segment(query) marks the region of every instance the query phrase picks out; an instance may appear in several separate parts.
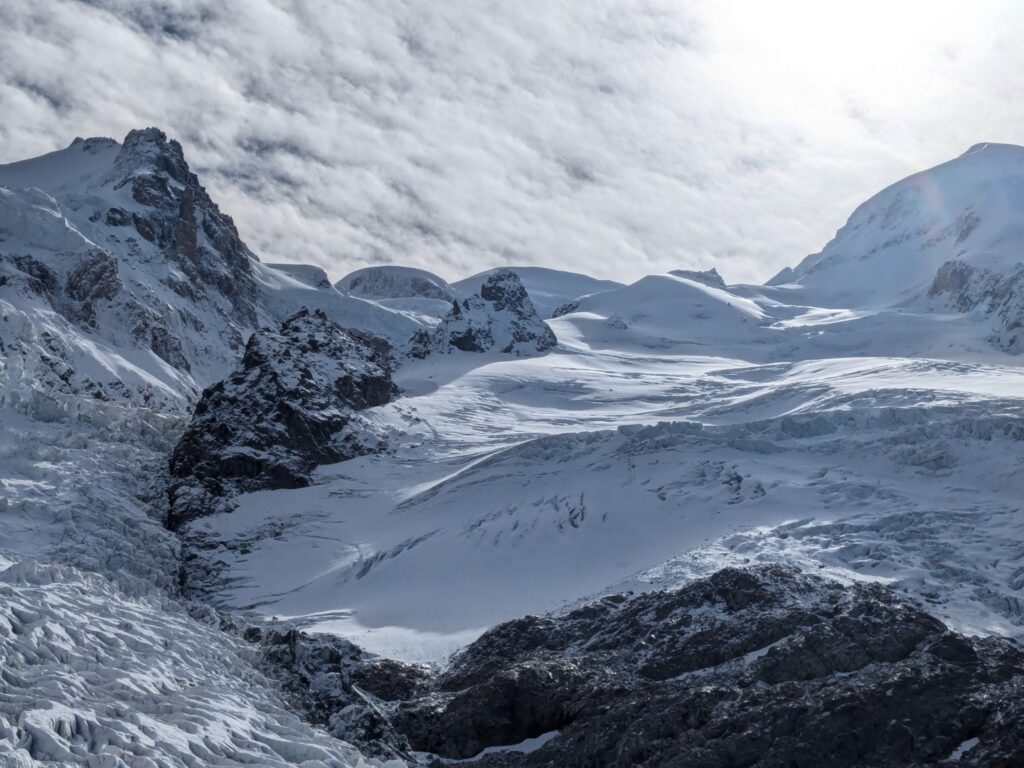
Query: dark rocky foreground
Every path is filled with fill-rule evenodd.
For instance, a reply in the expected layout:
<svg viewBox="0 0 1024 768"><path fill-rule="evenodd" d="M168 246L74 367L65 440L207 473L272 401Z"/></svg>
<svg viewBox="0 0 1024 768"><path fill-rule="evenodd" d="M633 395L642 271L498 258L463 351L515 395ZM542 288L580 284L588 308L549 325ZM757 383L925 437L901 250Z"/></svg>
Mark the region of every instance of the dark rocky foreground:
<svg viewBox="0 0 1024 768"><path fill-rule="evenodd" d="M489 768L519 766L535 768L661 766L699 768L946 765L953 755L968 766L1024 766L1024 649L1009 640L963 637L879 585L844 585L777 566L725 570L678 590L637 595L611 595L559 617L526 617L495 627L467 648L441 673L432 677L420 668L369 658L343 639L257 632L269 663L311 717L377 754L410 758L410 749L433 754L433 765L475 756L487 749L548 735L542 745L530 752L498 751L482 755L472 764Z"/></svg>
<svg viewBox="0 0 1024 768"><path fill-rule="evenodd" d="M308 485L310 472L320 464L335 462L381 449L381 438L364 425L349 429L360 410L387 403L397 390L391 378L388 344L363 332L337 327L322 311L302 309L277 328L257 331L249 338L241 364L231 376L205 390L190 423L171 456L171 513L167 525L174 530L195 517L222 510L217 501L241 492Z"/></svg>

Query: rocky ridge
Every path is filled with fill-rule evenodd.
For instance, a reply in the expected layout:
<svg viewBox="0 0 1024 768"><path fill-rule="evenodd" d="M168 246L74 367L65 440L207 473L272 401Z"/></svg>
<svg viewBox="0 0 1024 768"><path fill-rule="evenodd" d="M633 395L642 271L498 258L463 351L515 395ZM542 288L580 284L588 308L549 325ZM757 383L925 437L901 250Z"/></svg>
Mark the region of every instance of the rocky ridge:
<svg viewBox="0 0 1024 768"><path fill-rule="evenodd" d="M309 474L318 464L335 462L381 449L384 439L360 420L356 412L388 402L397 391L391 379L388 342L359 331L337 327L322 311L302 309L276 329L263 329L251 335L238 369L226 379L206 389L170 459L172 508L168 524L173 530L189 520L223 508L223 501L238 493L264 489L300 487L309 483Z"/></svg>
<svg viewBox="0 0 1024 768"><path fill-rule="evenodd" d="M689 270L679 269L670 271L669 274L674 276L692 280L699 282L714 288L726 289L726 284L724 280L715 268L705 270Z"/></svg>
<svg viewBox="0 0 1024 768"><path fill-rule="evenodd" d="M38 369L39 386L64 394L81 394L107 400L125 400L153 407L175 408L195 394L195 383L222 375L241 350L248 332L264 318L253 270L256 258L240 238L231 218L220 211L185 161L181 145L154 128L130 131L122 145L109 139L78 139L64 151L0 168L0 200L0 297L29 314L42 351L22 356L27 366L39 367L34 358L42 356L44 367ZM96 359L93 336L120 358L114 365ZM46 373L54 364L63 367L56 383ZM121 350L142 350L125 355Z"/></svg>
<svg viewBox="0 0 1024 768"><path fill-rule="evenodd" d="M489 275L481 286L479 292L470 297L453 301L450 311L435 329L419 331L411 340L409 355L420 359L432 353L447 353L455 350L480 353L492 351L519 356L541 354L558 344L554 334L537 313L519 277L510 270L499 270Z"/></svg>
<svg viewBox="0 0 1024 768"><path fill-rule="evenodd" d="M951 260L940 267L929 290L929 297L940 299L958 312L976 312L987 318L992 328L989 340L994 346L1012 354L1020 354L1024 348L1024 263L1017 265L1015 269L1004 272L974 266L962 260Z"/></svg>
<svg viewBox="0 0 1024 768"><path fill-rule="evenodd" d="M418 750L435 755L435 765L472 757L480 766L678 766L714 768L748 766L938 766L957 753L961 765L1012 766L1024 761L1024 730L1020 695L1024 687L1024 650L1010 640L962 637L878 584L842 585L778 565L724 570L676 591L610 595L561 616L529 616L495 627L458 655L447 669L431 681L430 692L392 704L391 724ZM536 739L532 752L499 748Z"/></svg>

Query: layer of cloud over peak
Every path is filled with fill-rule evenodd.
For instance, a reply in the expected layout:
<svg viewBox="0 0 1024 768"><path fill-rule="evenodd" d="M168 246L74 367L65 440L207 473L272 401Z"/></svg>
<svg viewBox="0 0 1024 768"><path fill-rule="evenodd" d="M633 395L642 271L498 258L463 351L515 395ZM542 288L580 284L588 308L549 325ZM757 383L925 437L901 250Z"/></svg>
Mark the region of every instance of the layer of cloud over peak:
<svg viewBox="0 0 1024 768"><path fill-rule="evenodd" d="M811 3L680 2L671 0L456 0L344 0L317 2L257 0L173 0L145 5L126 0L5 0L0 30L0 163L66 146L75 135L123 135L131 128L156 124L183 142L192 164L251 245L265 260L314 262L335 276L371 263L405 263L455 278L501 263L542 264L625 280L668 269L716 266L731 280L760 280L821 246L855 204L884 184L981 140L1014 140L1013 116L1005 105L1020 96L1018 84L995 78L995 71L1021 71L1015 46L998 47L1021 30L1010 3L981 3L969 17L940 2L919 5L942 15L913 46L885 36L859 70L844 60L841 48L816 38L833 19L815 19ZM885 17L885 4L869 2L846 7L849 19L889 28L923 29L915 20ZM965 101L955 130L939 119L957 95Z"/></svg>

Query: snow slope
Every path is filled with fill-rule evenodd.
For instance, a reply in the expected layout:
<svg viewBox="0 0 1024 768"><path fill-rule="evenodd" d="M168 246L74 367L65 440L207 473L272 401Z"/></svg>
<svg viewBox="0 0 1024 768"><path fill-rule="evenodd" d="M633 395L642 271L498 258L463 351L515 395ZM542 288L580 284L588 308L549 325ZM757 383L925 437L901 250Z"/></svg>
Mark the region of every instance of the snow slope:
<svg viewBox="0 0 1024 768"><path fill-rule="evenodd" d="M755 301L732 294L725 290L696 280L669 274L647 276L630 285L582 297L562 307L554 324L559 338L572 338L575 342L592 348L655 349L692 353L712 349L725 352L739 345L750 346L766 335L763 326L768 324L768 314Z"/></svg>
<svg viewBox="0 0 1024 768"><path fill-rule="evenodd" d="M962 628L1023 636L1015 561L1020 528L1015 501L1024 490L1017 468L1024 456L1021 414L1024 370L915 360L853 359L750 366L735 360L562 352L545 358L492 362L473 368L410 367L398 376L409 395L376 412L398 441L395 452L321 468L312 488L243 496L235 513L198 522L197 535L225 543L212 557L227 567L232 582L220 591L222 603L345 635L380 652L421 660L446 654L489 625L524 613L551 610L684 553L720 552L724 541L756 541L759 532L800 519L814 533L788 549L806 563L809 550L852 577L886 579L906 589ZM974 545L957 553L962 576L950 580L946 564L962 527L969 527ZM900 544L872 554L870 547L889 527L900 532ZM763 551L740 548L741 558L786 557L774 544ZM1006 564L994 570L985 551L1006 548ZM941 520L959 521L945 536Z"/></svg>
<svg viewBox="0 0 1024 768"><path fill-rule="evenodd" d="M799 302L818 306L873 308L910 303L926 294L940 266L953 258L975 266L1003 271L1021 264L1020 244L1024 238L1024 146L980 143L959 157L894 184L861 205L821 252L807 256L796 268L783 270L770 283L799 285Z"/></svg>

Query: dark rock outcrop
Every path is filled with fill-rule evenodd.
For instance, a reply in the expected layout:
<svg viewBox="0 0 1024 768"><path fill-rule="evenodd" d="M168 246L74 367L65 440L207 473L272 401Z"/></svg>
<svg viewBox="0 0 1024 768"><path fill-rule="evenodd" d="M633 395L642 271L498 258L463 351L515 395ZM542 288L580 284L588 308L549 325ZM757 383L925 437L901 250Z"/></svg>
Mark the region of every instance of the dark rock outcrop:
<svg viewBox="0 0 1024 768"><path fill-rule="evenodd" d="M260 645L264 670L281 682L285 693L308 721L326 728L338 737L355 744L366 754L384 759L411 759L409 741L392 727L384 706L384 700L413 697L425 691L429 676L426 670L418 666L374 657L348 641L332 635L309 634L293 629L265 629L250 626L243 632L246 639Z"/></svg>
<svg viewBox="0 0 1024 768"><path fill-rule="evenodd" d="M231 302L234 320L249 327L256 326L258 294L251 264L257 258L241 240L231 217L221 211L186 163L181 145L156 128L129 131L114 163L111 181L115 190L127 186L131 191L132 198L143 209L130 215L130 223L142 238L158 246L181 270L193 284L215 290ZM106 211L105 220L114 227L128 225L128 214L117 208Z"/></svg>
<svg viewBox="0 0 1024 768"><path fill-rule="evenodd" d="M67 298L71 300L72 308L68 313L69 317L85 324L90 327L95 327L98 303L112 300L123 288L118 272L117 261L107 252L97 249L86 256L68 272L65 288Z"/></svg>
<svg viewBox="0 0 1024 768"><path fill-rule="evenodd" d="M559 617L526 617L494 628L462 652L436 681L430 693L399 703L391 723L418 749L447 758L468 758L486 749L558 732L534 751L484 754L474 764L482 766L580 767L673 766L699 768L940 765L956 752L962 765L1011 766L1024 764L1024 650L1009 640L963 637L879 585L846 586L776 566L728 569L676 591L610 596Z"/></svg>
<svg viewBox="0 0 1024 768"><path fill-rule="evenodd" d="M671 270L668 274L678 277L695 281L714 288L725 289L726 285L724 280L714 267L707 270Z"/></svg>
<svg viewBox="0 0 1024 768"><path fill-rule="evenodd" d="M229 498L237 492L307 486L310 473L318 464L335 462L381 449L383 440L359 421L356 411L386 403L397 391L390 376L388 343L361 332L339 328L322 312L303 309L284 322L279 330L263 329L251 335L239 368L231 376L205 390L190 423L170 458L172 510L169 525L173 530L193 518L217 510L217 499Z"/></svg>
<svg viewBox="0 0 1024 768"><path fill-rule="evenodd" d="M558 344L554 334L539 316L518 276L510 270L500 270L488 276L477 294L465 299L453 301L451 310L438 327L430 331L421 331L411 340L410 355L421 359L432 353L446 353L455 350L478 353L492 351L521 356L541 354Z"/></svg>
<svg viewBox="0 0 1024 768"><path fill-rule="evenodd" d="M579 302L578 298L561 305L554 310L552 314L552 319L576 312L579 308Z"/></svg>
<svg viewBox="0 0 1024 768"><path fill-rule="evenodd" d="M943 264L937 272L929 291L929 297L942 297L950 307L960 312L977 312L989 316L992 321L992 332L989 339L994 346L1012 354L1024 353L1024 264L1018 264L1015 269L1005 272L998 272L973 266L963 260L952 260Z"/></svg>

